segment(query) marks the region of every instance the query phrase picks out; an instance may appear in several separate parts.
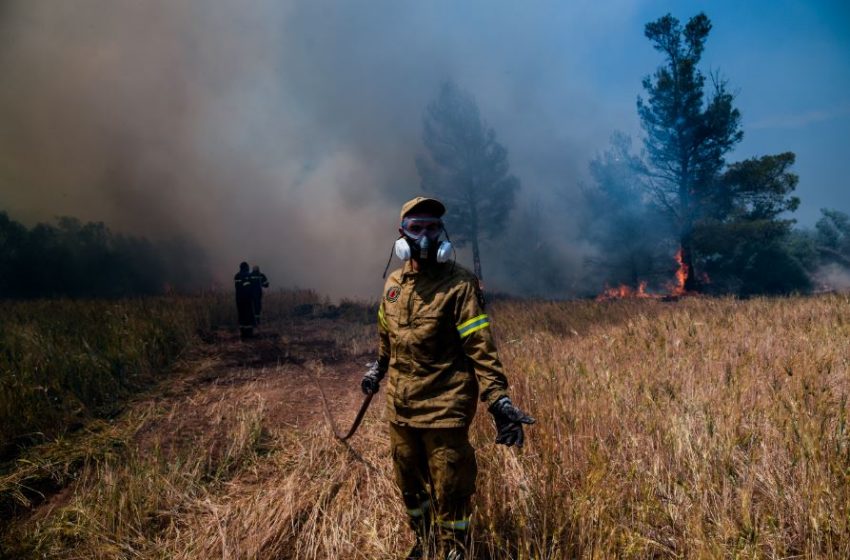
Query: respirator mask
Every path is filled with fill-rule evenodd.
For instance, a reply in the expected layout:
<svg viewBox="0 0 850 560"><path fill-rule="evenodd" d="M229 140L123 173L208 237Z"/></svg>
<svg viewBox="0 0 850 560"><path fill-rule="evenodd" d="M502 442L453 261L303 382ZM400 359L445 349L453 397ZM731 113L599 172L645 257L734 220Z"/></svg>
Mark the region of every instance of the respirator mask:
<svg viewBox="0 0 850 560"><path fill-rule="evenodd" d="M422 262L434 262L443 263L449 260L453 249L450 241L438 239L444 230L442 220L431 217L407 217L402 220L401 227L403 236L396 240L394 250L397 257L405 262L413 258Z"/></svg>

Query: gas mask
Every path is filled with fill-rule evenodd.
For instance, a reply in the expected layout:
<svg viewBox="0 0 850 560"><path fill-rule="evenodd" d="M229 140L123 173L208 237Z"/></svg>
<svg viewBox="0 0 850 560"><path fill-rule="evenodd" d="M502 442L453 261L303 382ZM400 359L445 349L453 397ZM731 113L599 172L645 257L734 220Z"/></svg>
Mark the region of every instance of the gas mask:
<svg viewBox="0 0 850 560"><path fill-rule="evenodd" d="M403 235L395 243L394 250L397 257L405 262L413 258L421 262L434 262L443 263L449 260L453 249L450 241L438 239L444 230L442 222L439 218L421 217L412 217L403 219L401 226Z"/></svg>

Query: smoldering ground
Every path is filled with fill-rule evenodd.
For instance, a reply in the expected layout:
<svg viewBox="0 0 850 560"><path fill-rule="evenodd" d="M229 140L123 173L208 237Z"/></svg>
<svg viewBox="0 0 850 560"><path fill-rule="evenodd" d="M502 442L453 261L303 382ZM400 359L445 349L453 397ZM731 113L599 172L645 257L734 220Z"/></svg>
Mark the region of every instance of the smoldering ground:
<svg viewBox="0 0 850 560"><path fill-rule="evenodd" d="M588 139L604 139L614 123L568 121L569 104L593 109L593 94L567 77L582 54L558 52L556 39L562 28L596 16L587 5L566 12L547 2L531 13L509 2L433 3L274 2L267 0L240 2L188 0L74 0L66 2L11 0L0 10L0 123L0 203L12 218L28 223L63 215L105 222L114 230L154 237L182 235L194 238L208 253L218 281L225 282L241 259L262 265L276 286L300 285L338 296L374 295L395 231L398 206L419 189L413 157L423 151L420 138L423 110L443 80L452 79L476 96L484 116L510 151L511 170L522 179L521 204L538 204L566 198L591 154ZM580 261L568 247L571 220L555 219L565 268ZM496 278L511 278L498 270L510 265L501 250L484 263Z"/></svg>

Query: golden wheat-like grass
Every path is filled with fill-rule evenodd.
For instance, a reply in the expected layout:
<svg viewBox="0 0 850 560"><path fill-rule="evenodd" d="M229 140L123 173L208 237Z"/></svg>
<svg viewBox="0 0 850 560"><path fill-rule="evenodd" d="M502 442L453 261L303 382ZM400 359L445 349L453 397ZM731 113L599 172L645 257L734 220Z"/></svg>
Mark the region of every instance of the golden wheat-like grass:
<svg viewBox="0 0 850 560"><path fill-rule="evenodd" d="M514 401L537 418L521 451L494 445L490 416L481 410L471 431L480 466L474 528L475 558L536 559L592 558L850 558L850 436L847 424L850 389L850 298L841 294L810 298L736 300L691 298L672 303L653 301L575 302L498 302L491 311ZM349 447L336 442L324 422L298 428L275 425L266 414L268 404L258 392L242 391L240 399L198 403L215 429L197 435L197 445L171 450L149 444L93 462L83 470L72 499L39 519L18 525L11 535L31 557L69 558L396 559L411 539L393 482L382 406L374 406ZM342 319L330 336L357 349L364 344ZM154 422L151 414L138 422ZM337 419L343 425L352 413Z"/></svg>

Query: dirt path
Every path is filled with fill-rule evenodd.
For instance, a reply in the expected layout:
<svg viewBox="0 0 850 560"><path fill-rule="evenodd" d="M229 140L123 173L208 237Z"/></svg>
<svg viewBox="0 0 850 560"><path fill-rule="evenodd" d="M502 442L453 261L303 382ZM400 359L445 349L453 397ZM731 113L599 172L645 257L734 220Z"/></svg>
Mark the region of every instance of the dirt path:
<svg viewBox="0 0 850 560"><path fill-rule="evenodd" d="M373 330L370 325L347 325L342 328L350 330L346 341L355 341L347 347L337 337L341 322L316 319L272 324L259 329L256 338L242 341L233 329L220 329L207 335L203 343L191 351L180 370L184 372L174 381L163 386L163 392L153 398L161 407L173 404L177 414L150 425L149 430L159 438L166 433L174 433L178 444L193 441L198 434L209 432L219 415L210 413L210 406L223 406L248 400L261 401L264 407L266 423L277 430L299 430L319 423L327 424L322 398L323 392L337 427L342 431L349 427L363 398L359 388L359 381L373 352L369 347Z"/></svg>
<svg viewBox="0 0 850 560"><path fill-rule="evenodd" d="M202 446L213 464L218 456L227 453L233 428L240 416L262 410L262 427L271 445L288 437L295 437L303 431L323 427L332 438L322 399L323 392L338 429L343 432L349 427L363 399L359 389L359 381L374 350L374 329L372 325L335 319L303 318L262 325L254 339L242 341L234 328L220 329L209 333L185 355L167 379L144 395L129 403L125 412L113 422L124 439L123 448L138 451L140 455L160 455L172 461ZM18 529L34 525L70 503L78 489L72 475L67 486L49 489L41 502L7 520ZM261 486L264 481L257 479L252 485ZM0 558L5 557L0 546Z"/></svg>

